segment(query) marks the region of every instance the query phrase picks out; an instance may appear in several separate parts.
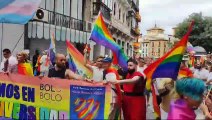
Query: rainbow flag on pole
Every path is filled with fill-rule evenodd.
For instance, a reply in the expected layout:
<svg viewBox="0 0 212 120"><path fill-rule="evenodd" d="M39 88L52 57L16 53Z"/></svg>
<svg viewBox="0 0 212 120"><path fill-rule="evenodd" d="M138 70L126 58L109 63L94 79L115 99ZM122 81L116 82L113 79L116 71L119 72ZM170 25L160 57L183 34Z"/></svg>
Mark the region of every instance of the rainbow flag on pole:
<svg viewBox="0 0 212 120"><path fill-rule="evenodd" d="M0 23L7 23L22 24L26 24L34 15L41 2L41 0L0 0Z"/></svg>
<svg viewBox="0 0 212 120"><path fill-rule="evenodd" d="M90 39L91 40L97 43L98 44L105 46L107 48L111 49L113 53L113 62L114 64L118 64L121 67L125 69L127 68L127 62L128 58L122 49L114 40L112 36L106 26L103 19L102 13L100 12L94 24L94 27L91 34Z"/></svg>
<svg viewBox="0 0 212 120"><path fill-rule="evenodd" d="M159 78L171 78L174 80L178 79L177 78L180 66L183 56L184 53L186 49L189 36L191 32L194 22L192 22L186 34L179 42L174 48L164 55L164 56L148 66L144 71L144 72L146 75L147 79L146 86L147 90L150 90L152 86L153 104L153 106L156 118L160 118L160 109L158 105L156 100L156 96L153 84L151 84L152 80L152 79Z"/></svg>
<svg viewBox="0 0 212 120"><path fill-rule="evenodd" d="M74 72L76 72L78 74L84 76L82 77L91 78L92 76L92 71L86 67L85 68L84 61L84 57L72 44L68 41L66 41L67 48L67 52L69 56L70 54L69 62L69 66L72 71L74 69L73 73Z"/></svg>

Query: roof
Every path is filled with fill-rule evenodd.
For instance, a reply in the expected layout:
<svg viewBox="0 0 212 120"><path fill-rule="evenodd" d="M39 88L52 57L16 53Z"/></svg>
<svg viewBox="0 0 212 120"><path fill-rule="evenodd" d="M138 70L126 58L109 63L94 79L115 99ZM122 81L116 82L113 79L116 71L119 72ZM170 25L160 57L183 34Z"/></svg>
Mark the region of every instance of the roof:
<svg viewBox="0 0 212 120"><path fill-rule="evenodd" d="M164 31L165 30L159 27L157 27L156 23L154 27L147 30L147 31L156 30L160 30Z"/></svg>

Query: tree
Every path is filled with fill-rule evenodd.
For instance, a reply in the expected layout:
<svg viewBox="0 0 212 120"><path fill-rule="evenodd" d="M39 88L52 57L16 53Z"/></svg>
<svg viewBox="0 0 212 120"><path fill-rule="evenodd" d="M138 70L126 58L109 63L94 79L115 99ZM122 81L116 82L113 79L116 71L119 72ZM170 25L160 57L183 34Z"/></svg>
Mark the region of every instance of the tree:
<svg viewBox="0 0 212 120"><path fill-rule="evenodd" d="M194 20L195 23L193 29L189 38L189 42L194 46L201 46L205 48L207 52L212 52L212 17L210 17L202 16L202 13L193 13L181 23L180 22L177 26L176 33L175 37L180 38L182 38L186 33L189 25L192 20Z"/></svg>

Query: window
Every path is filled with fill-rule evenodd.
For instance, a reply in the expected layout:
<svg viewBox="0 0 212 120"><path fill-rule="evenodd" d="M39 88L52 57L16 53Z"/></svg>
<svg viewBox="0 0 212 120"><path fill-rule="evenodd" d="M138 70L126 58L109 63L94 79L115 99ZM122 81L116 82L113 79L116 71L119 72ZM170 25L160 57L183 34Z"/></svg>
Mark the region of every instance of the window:
<svg viewBox="0 0 212 120"><path fill-rule="evenodd" d="M160 46L160 41L159 43L159 48Z"/></svg>
<svg viewBox="0 0 212 120"><path fill-rule="evenodd" d="M119 21L121 18L121 7L119 10Z"/></svg>
<svg viewBox="0 0 212 120"><path fill-rule="evenodd" d="M154 42L152 42L152 47L154 47Z"/></svg>
<svg viewBox="0 0 212 120"><path fill-rule="evenodd" d="M116 3L114 3L114 9L113 7L114 12L113 10L114 13L113 13L115 17L116 11Z"/></svg>
<svg viewBox="0 0 212 120"><path fill-rule="evenodd" d="M123 13L123 24L125 21L125 13Z"/></svg>

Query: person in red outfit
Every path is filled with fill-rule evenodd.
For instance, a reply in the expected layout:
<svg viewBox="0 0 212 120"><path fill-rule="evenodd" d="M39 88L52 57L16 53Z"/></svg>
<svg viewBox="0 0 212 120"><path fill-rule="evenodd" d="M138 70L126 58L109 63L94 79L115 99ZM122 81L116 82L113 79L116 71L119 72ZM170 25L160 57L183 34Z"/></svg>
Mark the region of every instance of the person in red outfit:
<svg viewBox="0 0 212 120"><path fill-rule="evenodd" d="M146 100L144 95L144 91L146 82L144 79L143 75L139 72L137 72L137 64L138 64L135 59L129 59L127 63L128 63L128 73L126 79L117 81L118 80L110 80L110 83L113 84L118 84L123 85L124 96L123 97L123 104L122 106L124 118L126 120L146 120Z"/></svg>

